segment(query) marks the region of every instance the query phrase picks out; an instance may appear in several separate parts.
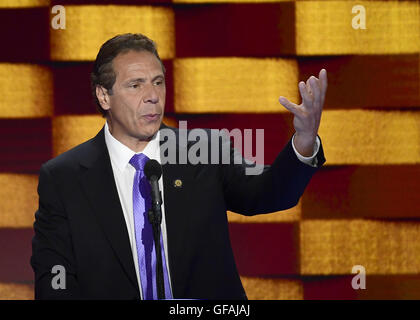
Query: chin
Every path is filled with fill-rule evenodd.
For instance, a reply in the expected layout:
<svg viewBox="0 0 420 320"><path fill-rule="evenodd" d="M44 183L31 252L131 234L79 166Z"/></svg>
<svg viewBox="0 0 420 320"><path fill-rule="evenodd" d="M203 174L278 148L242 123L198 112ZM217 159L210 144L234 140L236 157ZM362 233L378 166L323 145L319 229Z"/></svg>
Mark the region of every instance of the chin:
<svg viewBox="0 0 420 320"><path fill-rule="evenodd" d="M143 130L142 135L148 138L152 138L156 133L159 130L160 126L160 122L159 124L151 125L150 124L146 130Z"/></svg>

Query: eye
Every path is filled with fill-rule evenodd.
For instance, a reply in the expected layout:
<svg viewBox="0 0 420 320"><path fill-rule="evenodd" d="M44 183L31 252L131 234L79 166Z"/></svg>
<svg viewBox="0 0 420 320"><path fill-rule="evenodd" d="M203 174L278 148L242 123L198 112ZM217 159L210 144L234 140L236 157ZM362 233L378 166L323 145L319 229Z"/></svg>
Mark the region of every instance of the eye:
<svg viewBox="0 0 420 320"><path fill-rule="evenodd" d="M140 86L137 84L131 84L130 87L133 88L137 88Z"/></svg>
<svg viewBox="0 0 420 320"><path fill-rule="evenodd" d="M155 85L159 86L163 84L163 81L159 80L160 81L156 81L155 84Z"/></svg>

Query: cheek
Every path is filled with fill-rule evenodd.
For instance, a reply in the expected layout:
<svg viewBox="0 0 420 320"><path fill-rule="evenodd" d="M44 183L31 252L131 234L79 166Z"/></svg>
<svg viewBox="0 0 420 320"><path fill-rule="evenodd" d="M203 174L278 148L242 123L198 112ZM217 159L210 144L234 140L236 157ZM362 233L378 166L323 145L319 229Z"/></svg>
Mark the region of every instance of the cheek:
<svg viewBox="0 0 420 320"><path fill-rule="evenodd" d="M135 97L131 97L125 99L122 104L122 112L124 112L128 119L133 119L137 118L137 114L139 113L139 102L138 104L139 99Z"/></svg>

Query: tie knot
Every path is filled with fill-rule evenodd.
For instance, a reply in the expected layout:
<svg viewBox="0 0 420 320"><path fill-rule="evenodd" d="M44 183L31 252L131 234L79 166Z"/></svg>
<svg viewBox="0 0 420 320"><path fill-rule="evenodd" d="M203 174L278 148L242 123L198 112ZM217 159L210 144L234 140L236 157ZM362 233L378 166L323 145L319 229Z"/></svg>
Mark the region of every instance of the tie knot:
<svg viewBox="0 0 420 320"><path fill-rule="evenodd" d="M143 171L146 163L149 159L147 156L142 153L138 153L140 154L136 154L130 159L129 163L137 170L135 171Z"/></svg>

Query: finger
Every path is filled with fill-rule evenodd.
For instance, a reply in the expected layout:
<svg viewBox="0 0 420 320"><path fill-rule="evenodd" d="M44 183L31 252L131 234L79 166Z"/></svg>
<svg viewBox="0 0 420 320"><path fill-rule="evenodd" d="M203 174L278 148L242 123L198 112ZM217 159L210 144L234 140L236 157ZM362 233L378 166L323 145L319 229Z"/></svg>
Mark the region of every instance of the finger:
<svg viewBox="0 0 420 320"><path fill-rule="evenodd" d="M328 85L327 73L326 69L322 69L319 74L320 83L321 87L321 91L322 99L321 98L322 105L324 105L326 93Z"/></svg>
<svg viewBox="0 0 420 320"><path fill-rule="evenodd" d="M326 91L328 84L327 77L327 73L326 69L321 69L319 73L319 76L320 86L323 91Z"/></svg>
<svg viewBox="0 0 420 320"><path fill-rule="evenodd" d="M306 88L311 98L312 99L313 99L313 95L311 87L310 88L310 84L309 82L310 78L308 78L306 82Z"/></svg>
<svg viewBox="0 0 420 320"><path fill-rule="evenodd" d="M319 81L316 77L312 76L311 76L309 80L310 85L313 93L314 99L314 104L316 107L320 107L321 105L321 89L319 85Z"/></svg>
<svg viewBox="0 0 420 320"><path fill-rule="evenodd" d="M299 89L302 99L304 105L306 106L312 104L313 98L312 100L312 96L309 93L307 87L303 81L302 80L299 84Z"/></svg>
<svg viewBox="0 0 420 320"><path fill-rule="evenodd" d="M299 112L298 107L297 105L289 101L285 97L281 96L280 95L279 101L285 108L294 114L297 114Z"/></svg>

